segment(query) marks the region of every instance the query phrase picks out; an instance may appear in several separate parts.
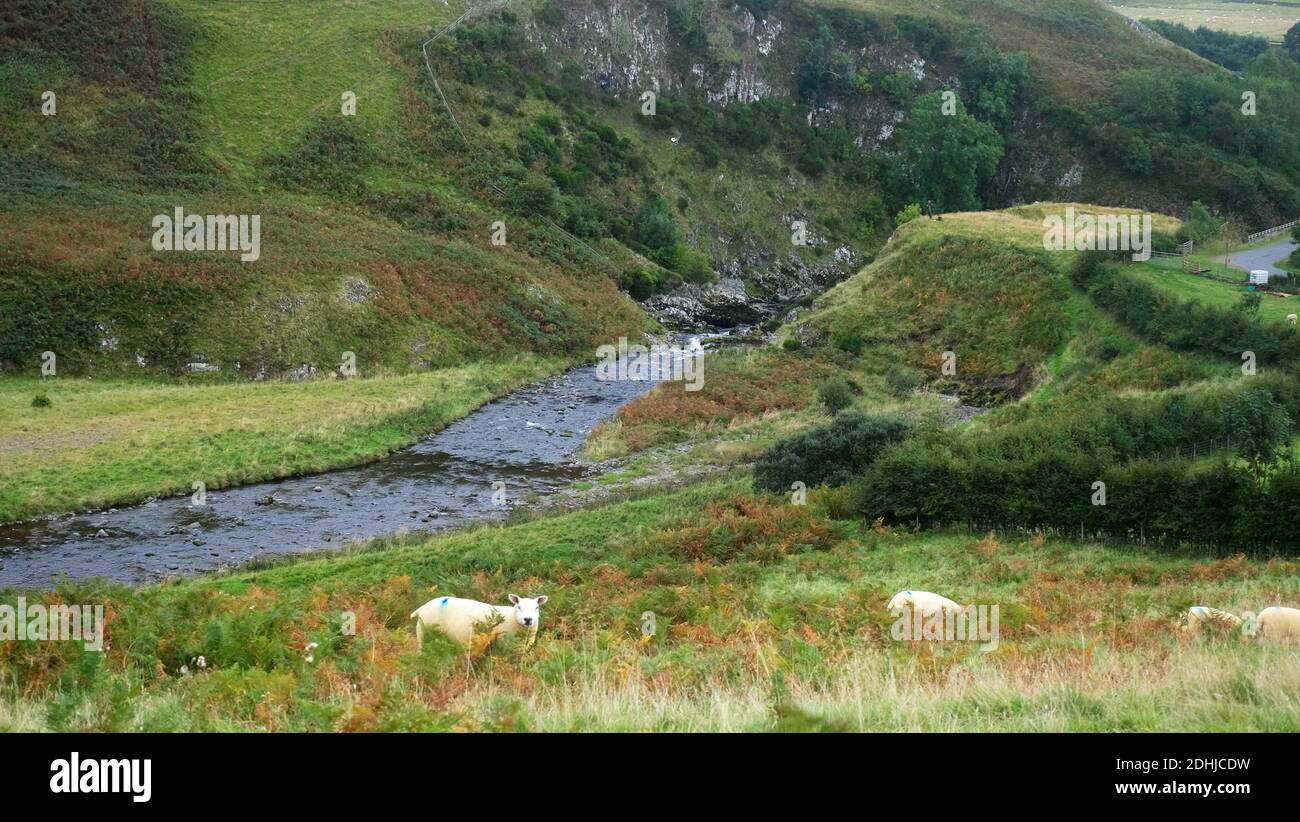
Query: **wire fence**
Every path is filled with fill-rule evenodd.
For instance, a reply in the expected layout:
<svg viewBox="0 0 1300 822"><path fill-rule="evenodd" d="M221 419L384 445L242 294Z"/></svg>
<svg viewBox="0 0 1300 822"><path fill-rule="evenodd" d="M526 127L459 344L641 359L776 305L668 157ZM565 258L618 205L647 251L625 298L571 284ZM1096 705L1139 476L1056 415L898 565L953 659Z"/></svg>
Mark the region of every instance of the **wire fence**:
<svg viewBox="0 0 1300 822"><path fill-rule="evenodd" d="M1227 437L1223 437L1179 445L1167 450L1144 455L1142 459L1165 460L1193 459L1229 452L1235 452L1240 441Z"/></svg>

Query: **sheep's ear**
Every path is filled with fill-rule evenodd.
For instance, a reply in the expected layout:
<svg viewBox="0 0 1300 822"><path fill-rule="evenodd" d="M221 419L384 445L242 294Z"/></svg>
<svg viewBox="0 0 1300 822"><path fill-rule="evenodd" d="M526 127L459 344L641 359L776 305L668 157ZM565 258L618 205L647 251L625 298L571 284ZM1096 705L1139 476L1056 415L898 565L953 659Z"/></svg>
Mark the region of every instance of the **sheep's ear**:
<svg viewBox="0 0 1300 822"><path fill-rule="evenodd" d="M512 593L507 596L509 600L513 605L518 605L520 598Z"/></svg>
<svg viewBox="0 0 1300 822"><path fill-rule="evenodd" d="M539 606L543 605L548 601L548 596L543 595L536 598L536 601Z"/></svg>

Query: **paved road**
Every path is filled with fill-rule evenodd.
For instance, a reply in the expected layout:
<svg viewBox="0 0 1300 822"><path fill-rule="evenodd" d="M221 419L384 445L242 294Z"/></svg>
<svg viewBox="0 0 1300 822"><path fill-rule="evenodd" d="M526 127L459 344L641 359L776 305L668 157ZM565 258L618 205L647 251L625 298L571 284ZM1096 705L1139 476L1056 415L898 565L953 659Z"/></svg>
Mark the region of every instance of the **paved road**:
<svg viewBox="0 0 1300 822"><path fill-rule="evenodd" d="M1297 247L1297 243L1290 240L1282 240L1276 243L1255 250L1235 252L1231 258L1231 266L1237 268L1248 271L1257 270L1266 270L1271 273L1280 274L1287 273L1273 264L1288 257ZM1223 262L1224 258L1219 256L1218 261Z"/></svg>

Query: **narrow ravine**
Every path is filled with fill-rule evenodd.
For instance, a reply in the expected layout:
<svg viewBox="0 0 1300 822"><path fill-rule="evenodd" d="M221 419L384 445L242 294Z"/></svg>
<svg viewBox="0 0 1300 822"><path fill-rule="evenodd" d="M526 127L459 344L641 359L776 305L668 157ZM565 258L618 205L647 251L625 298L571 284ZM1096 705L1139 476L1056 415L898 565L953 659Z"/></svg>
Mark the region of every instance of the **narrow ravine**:
<svg viewBox="0 0 1300 822"><path fill-rule="evenodd" d="M195 506L189 496L161 499L130 507L0 526L0 587L45 588L62 576L72 579L103 578L138 585L171 576L192 575L241 564L257 557L339 548L352 541L408 530L439 530L473 521L504 517L510 509L557 492L595 470L578 460L576 454L593 426L654 386L649 381L598 381L594 367L587 364L494 401L410 447L362 467L208 492L205 505Z"/></svg>

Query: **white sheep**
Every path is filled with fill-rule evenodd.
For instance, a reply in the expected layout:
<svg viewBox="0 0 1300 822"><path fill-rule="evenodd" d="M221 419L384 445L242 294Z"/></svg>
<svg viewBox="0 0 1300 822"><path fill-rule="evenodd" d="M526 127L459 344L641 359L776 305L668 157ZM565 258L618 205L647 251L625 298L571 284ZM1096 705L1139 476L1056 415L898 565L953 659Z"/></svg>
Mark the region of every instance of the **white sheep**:
<svg viewBox="0 0 1300 822"><path fill-rule="evenodd" d="M898 593L890 600L887 607L892 612L899 611L910 608L919 612L924 616L929 616L939 612L946 613L957 613L963 610L962 606L950 599L934 593L923 591L904 590Z"/></svg>
<svg viewBox="0 0 1300 822"><path fill-rule="evenodd" d="M1257 636L1264 640L1300 640L1300 609L1277 606L1266 608L1257 615Z"/></svg>
<svg viewBox="0 0 1300 822"><path fill-rule="evenodd" d="M1240 628L1243 621L1240 617L1228 612L1208 606L1198 605L1189 608L1180 627L1181 631L1188 636L1198 636L1206 625L1225 630L1234 630Z"/></svg>
<svg viewBox="0 0 1300 822"><path fill-rule="evenodd" d="M1297 323L1297 319L1298 319L1296 314L1292 313L1287 316L1287 322L1294 327Z"/></svg>
<svg viewBox="0 0 1300 822"><path fill-rule="evenodd" d="M470 645L475 633L491 633L493 639L502 634L513 633L523 629L529 633L529 646L534 642L540 621L540 607L548 600L547 596L525 598L509 594L510 605L497 606L474 600L446 596L434 598L410 614L410 618L416 619L417 647L422 647L424 627L436 627L454 641L466 646Z"/></svg>

